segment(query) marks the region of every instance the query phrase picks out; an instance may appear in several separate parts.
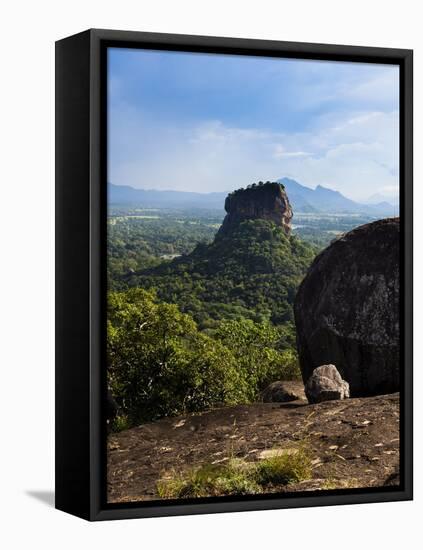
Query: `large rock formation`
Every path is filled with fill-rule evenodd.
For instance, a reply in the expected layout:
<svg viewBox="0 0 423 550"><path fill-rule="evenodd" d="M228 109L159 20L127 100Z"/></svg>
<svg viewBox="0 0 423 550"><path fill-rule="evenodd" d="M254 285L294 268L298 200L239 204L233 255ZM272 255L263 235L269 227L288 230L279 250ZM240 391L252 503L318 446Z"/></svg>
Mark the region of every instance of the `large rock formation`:
<svg viewBox="0 0 423 550"><path fill-rule="evenodd" d="M245 189L239 189L229 194L225 201L225 209L227 213L218 234L220 235L229 233L231 228L243 221L253 219L258 219L271 220L277 225L283 228L286 234L290 234L291 228L291 221L293 214L288 198L283 185L276 182L271 182L253 184Z"/></svg>
<svg viewBox="0 0 423 550"><path fill-rule="evenodd" d="M245 318L269 318L275 324L282 324L293 317L292 308L296 289L316 254L312 245L289 236L292 211L283 187L279 184L268 183L235 192L226 199L227 215L221 230L211 244L199 243L191 253L178 256L171 261L124 276L124 280L130 287L155 288L159 300L178 304L183 312L191 314L201 329L209 328L217 321L227 318L238 318L241 312Z"/></svg>
<svg viewBox="0 0 423 550"><path fill-rule="evenodd" d="M297 293L294 309L297 332L297 343L303 379L305 384L317 366L330 363L335 364L343 378L350 384L351 397L383 394L398 391L400 386L399 321L400 305L399 282L399 218L392 218L378 221L358 227L334 242L314 260Z"/></svg>

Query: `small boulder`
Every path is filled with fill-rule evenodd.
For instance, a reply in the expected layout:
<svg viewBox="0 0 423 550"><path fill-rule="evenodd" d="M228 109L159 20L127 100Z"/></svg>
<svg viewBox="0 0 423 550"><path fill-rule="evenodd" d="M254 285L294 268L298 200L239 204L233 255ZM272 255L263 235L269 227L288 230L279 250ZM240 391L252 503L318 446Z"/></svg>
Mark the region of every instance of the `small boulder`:
<svg viewBox="0 0 423 550"><path fill-rule="evenodd" d="M280 403L298 400L305 399L303 385L301 382L289 381L275 381L267 386L261 393L261 400L265 403Z"/></svg>
<svg viewBox="0 0 423 550"><path fill-rule="evenodd" d="M316 367L305 385L305 393L309 402L312 403L318 403L324 401L344 399L349 397L349 383L343 380L335 365L329 364Z"/></svg>

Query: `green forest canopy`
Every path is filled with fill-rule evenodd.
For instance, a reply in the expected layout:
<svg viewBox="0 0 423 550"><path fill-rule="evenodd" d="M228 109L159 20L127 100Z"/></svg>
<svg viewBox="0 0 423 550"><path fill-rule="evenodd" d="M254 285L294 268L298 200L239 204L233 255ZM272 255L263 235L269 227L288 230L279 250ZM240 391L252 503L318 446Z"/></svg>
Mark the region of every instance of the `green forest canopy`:
<svg viewBox="0 0 423 550"><path fill-rule="evenodd" d="M129 275L126 279L128 286L133 286L156 289L158 297L165 301L178 304L182 312L191 314L202 329L215 328L219 320L248 318L257 322L268 321L278 325L293 321L292 307L296 290L315 254L315 249L295 236L286 236L282 228L267 220L248 220L241 223L230 234L217 237L211 244L203 243L198 244L191 254L181 256L170 262Z"/></svg>
<svg viewBox="0 0 423 550"><path fill-rule="evenodd" d="M232 404L257 400L260 392L270 381L299 377L292 309L296 290L315 254L314 249L294 236L288 236L271 221L261 220L244 221L228 235L220 236L209 242L198 243L192 252L137 272L119 276L119 281L109 293L108 326L108 367L109 385L121 409L114 428L126 427L165 416L197 411L221 404Z"/></svg>
<svg viewBox="0 0 423 550"><path fill-rule="evenodd" d="M181 313L176 305L158 301L154 293L137 287L126 291L110 292L108 303L108 328L107 351L109 386L120 407L120 415L115 421L115 428L132 426L144 421L154 420L160 417L203 410L212 406L254 401L263 387L273 379L298 377L297 357L292 348L292 332L285 327L276 327L267 322L257 323L247 319L222 321L212 337L199 330L191 316Z"/></svg>

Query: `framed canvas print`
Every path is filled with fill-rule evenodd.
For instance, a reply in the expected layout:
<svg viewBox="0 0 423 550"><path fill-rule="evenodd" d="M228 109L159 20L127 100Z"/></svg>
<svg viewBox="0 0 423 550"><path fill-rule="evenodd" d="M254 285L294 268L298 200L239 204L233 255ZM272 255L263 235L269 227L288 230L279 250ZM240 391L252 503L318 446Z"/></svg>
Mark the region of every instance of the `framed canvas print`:
<svg viewBox="0 0 423 550"><path fill-rule="evenodd" d="M407 50L97 30L89 30L56 43L56 507L86 519L95 520L402 500L412 499L412 52Z"/></svg>

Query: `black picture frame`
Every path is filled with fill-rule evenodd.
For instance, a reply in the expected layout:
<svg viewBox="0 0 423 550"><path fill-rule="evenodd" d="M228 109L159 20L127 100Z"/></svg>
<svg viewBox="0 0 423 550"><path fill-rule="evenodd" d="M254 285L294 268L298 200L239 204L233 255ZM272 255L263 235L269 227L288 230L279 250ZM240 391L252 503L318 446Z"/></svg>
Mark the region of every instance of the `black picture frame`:
<svg viewBox="0 0 423 550"><path fill-rule="evenodd" d="M98 520L332 505L408 500L412 499L412 441L413 423L412 365L412 237L413 95L413 50L318 44L91 29L56 42L56 405L56 508L88 520ZM107 129L106 124L106 48L123 47L323 60L350 61L398 65L400 69L400 137L401 301L401 340L403 373L401 391L401 481L399 487L338 490L275 495L124 504L107 504L105 499L106 479L106 427L104 419L106 388L105 372L106 226L107 191L106 168Z"/></svg>

